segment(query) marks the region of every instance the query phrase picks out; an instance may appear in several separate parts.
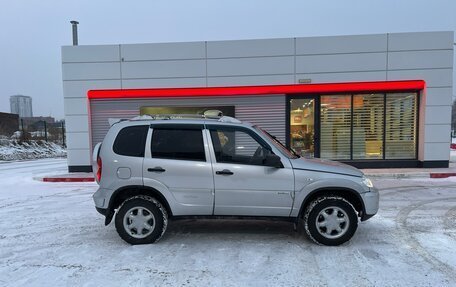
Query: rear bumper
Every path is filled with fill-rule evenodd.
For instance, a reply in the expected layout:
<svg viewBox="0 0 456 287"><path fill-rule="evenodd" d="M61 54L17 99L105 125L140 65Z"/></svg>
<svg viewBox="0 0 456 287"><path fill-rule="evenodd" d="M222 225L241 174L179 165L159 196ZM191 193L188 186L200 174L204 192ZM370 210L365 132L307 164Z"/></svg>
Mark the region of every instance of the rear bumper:
<svg viewBox="0 0 456 287"><path fill-rule="evenodd" d="M106 216L107 212L108 214L108 209L107 209L96 207L97 212L101 214L102 215Z"/></svg>
<svg viewBox="0 0 456 287"><path fill-rule="evenodd" d="M369 190L371 191L361 194L361 197L364 203L364 212L361 217L361 221L364 221L369 219L375 215L378 211L379 207L379 193L377 188L374 187Z"/></svg>
<svg viewBox="0 0 456 287"><path fill-rule="evenodd" d="M93 195L93 200L97 208L108 209L109 199L112 192L110 190L102 188L99 188Z"/></svg>

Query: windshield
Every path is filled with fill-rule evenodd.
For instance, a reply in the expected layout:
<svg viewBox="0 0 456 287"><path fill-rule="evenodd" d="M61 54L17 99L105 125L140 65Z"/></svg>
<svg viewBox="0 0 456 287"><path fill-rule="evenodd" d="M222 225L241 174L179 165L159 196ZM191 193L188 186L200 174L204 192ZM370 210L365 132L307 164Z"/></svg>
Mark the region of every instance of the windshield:
<svg viewBox="0 0 456 287"><path fill-rule="evenodd" d="M299 158L300 156L293 151L294 150L289 149L274 136L270 134L266 131L257 126L254 126L255 129L263 134L270 139L273 144L284 153L287 157L292 158Z"/></svg>

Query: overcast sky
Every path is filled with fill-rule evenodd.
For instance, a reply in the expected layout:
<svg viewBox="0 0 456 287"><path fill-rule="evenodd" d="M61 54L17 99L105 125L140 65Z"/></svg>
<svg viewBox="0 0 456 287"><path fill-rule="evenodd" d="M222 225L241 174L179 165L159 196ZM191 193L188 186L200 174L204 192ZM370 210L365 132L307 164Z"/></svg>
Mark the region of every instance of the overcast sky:
<svg viewBox="0 0 456 287"><path fill-rule="evenodd" d="M22 94L32 96L34 115L52 116L63 119L63 106L60 46L71 45L71 26L69 21L74 19L79 21L79 45L163 42L238 39L318 36L444 30L456 31L456 0L316 0L312 1L300 0L295 1L241 0L222 1L218 0L167 1L151 0L142 1L54 0L29 1L19 0L0 0L0 111L9 112L9 95Z"/></svg>

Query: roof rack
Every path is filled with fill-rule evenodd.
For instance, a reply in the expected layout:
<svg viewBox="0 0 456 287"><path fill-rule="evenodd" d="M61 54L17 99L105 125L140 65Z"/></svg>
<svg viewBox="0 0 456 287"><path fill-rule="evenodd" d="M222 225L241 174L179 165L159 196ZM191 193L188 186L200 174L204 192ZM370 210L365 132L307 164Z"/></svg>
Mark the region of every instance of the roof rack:
<svg viewBox="0 0 456 287"><path fill-rule="evenodd" d="M149 120L163 120L184 119L207 119L216 120L220 122L227 123L241 123L241 121L235 118L227 116L202 115L194 114L163 114L153 115L147 114L145 115L137 116L133 118L129 119L119 118L121 119L111 118L108 119L110 126L120 122L130 120L134 121Z"/></svg>

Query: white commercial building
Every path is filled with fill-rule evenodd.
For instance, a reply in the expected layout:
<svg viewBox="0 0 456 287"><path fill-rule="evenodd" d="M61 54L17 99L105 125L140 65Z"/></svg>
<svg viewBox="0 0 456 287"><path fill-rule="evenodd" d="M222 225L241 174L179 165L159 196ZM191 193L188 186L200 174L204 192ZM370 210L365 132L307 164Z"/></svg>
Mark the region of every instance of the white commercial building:
<svg viewBox="0 0 456 287"><path fill-rule="evenodd" d="M209 109L218 109L229 115L260 125L304 157L318 157L342 161L360 167L448 167L449 158L453 64L453 32L425 32L346 36L203 42L81 46L62 46L63 83L68 145L68 163L70 171L90 171L91 150L96 143L101 141L109 127L108 118L130 118L142 114L179 113L201 113Z"/></svg>

